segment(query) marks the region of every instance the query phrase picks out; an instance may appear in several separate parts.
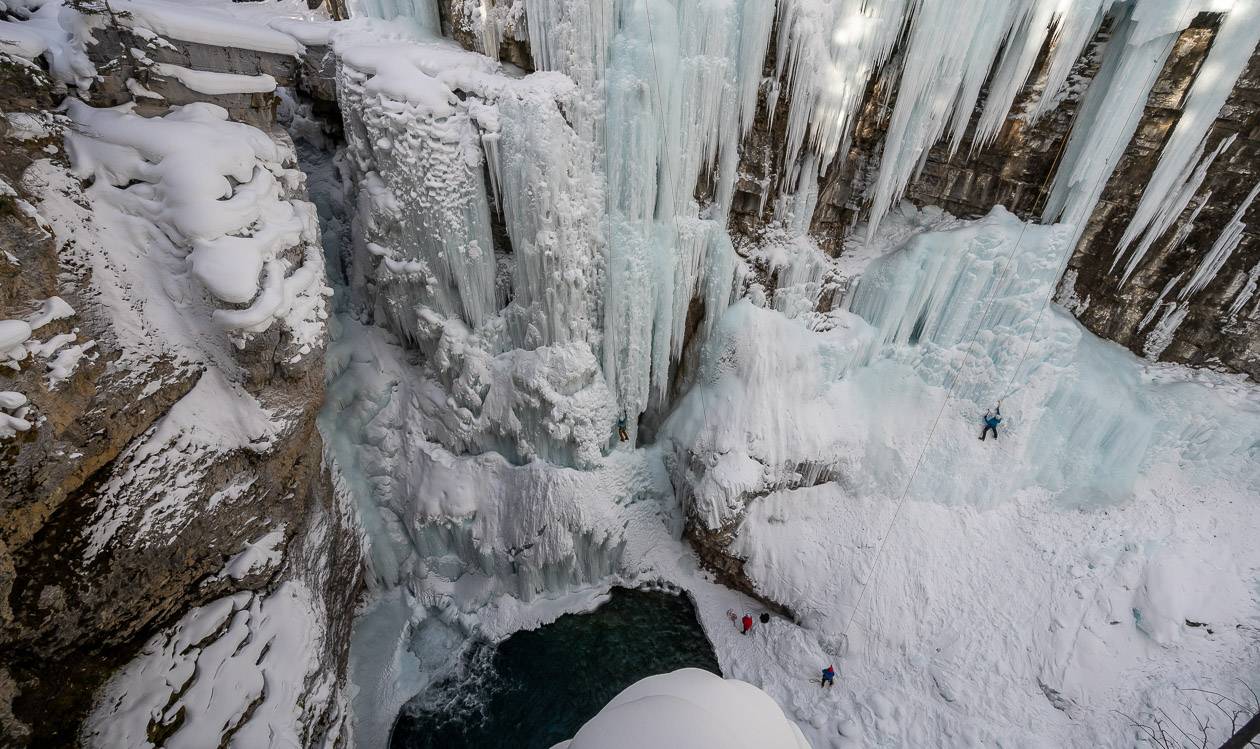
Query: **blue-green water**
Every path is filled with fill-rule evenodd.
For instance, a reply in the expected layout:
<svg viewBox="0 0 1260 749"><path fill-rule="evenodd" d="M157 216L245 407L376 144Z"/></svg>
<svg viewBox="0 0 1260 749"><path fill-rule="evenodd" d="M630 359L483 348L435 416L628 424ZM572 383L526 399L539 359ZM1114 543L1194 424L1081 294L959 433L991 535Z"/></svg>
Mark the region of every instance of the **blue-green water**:
<svg viewBox="0 0 1260 749"><path fill-rule="evenodd" d="M615 588L609 601L591 613L564 616L538 630L516 633L496 647L488 644L473 648L461 674L446 679L411 700L400 713L393 730L390 749L546 749L570 737L620 691L643 677L692 666L721 674L713 650L696 619L692 604L685 596Z"/></svg>

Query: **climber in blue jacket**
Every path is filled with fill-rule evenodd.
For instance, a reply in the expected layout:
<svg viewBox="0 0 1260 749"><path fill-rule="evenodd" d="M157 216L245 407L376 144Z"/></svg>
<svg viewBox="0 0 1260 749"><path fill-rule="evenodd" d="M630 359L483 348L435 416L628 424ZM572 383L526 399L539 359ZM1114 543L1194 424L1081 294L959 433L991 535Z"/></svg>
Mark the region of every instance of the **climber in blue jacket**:
<svg viewBox="0 0 1260 749"><path fill-rule="evenodd" d="M1002 420L1000 413L1000 403L999 401L995 409L987 411L983 418L984 426L980 440L984 441L988 434L991 430L996 441L997 437L997 427Z"/></svg>

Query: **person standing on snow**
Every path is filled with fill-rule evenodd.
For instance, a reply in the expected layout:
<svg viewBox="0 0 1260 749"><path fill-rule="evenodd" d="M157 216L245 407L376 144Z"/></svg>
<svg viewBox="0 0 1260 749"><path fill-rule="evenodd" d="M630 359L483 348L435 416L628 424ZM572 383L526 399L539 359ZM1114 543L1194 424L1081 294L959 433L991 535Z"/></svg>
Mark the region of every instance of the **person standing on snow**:
<svg viewBox="0 0 1260 749"><path fill-rule="evenodd" d="M753 624L753 618L746 612L742 619L742 634L747 635L751 631Z"/></svg>
<svg viewBox="0 0 1260 749"><path fill-rule="evenodd" d="M618 433L621 441L624 442L629 440L627 429L627 416L624 410L617 422Z"/></svg>
<svg viewBox="0 0 1260 749"><path fill-rule="evenodd" d="M985 425L980 438L981 442L985 440L991 430L996 441L997 437L997 427L1002 420L1000 412L1000 401L994 410L986 411L983 420Z"/></svg>
<svg viewBox="0 0 1260 749"><path fill-rule="evenodd" d="M834 680L836 673L834 666L829 664L822 672L821 686L826 687L834 686Z"/></svg>

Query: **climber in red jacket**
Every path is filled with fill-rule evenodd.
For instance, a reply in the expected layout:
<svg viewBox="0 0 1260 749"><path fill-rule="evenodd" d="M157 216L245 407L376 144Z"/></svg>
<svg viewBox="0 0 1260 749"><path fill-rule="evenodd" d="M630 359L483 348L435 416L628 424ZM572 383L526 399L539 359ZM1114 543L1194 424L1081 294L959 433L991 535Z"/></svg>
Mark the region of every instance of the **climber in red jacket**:
<svg viewBox="0 0 1260 749"><path fill-rule="evenodd" d="M747 634L751 631L753 624L753 619L747 612L742 619L742 634Z"/></svg>

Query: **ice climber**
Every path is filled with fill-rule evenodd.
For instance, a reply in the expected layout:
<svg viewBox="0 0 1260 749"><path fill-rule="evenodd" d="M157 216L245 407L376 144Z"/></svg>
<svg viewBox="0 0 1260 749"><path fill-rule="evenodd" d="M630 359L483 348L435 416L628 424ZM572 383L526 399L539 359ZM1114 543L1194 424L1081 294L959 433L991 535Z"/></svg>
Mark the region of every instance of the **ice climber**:
<svg viewBox="0 0 1260 749"><path fill-rule="evenodd" d="M1000 412L1000 401L995 408L988 411L984 415L983 420L985 425L980 438L981 442L985 440L991 430L996 441L997 437L997 427L1002 420Z"/></svg>
<svg viewBox="0 0 1260 749"><path fill-rule="evenodd" d="M620 440L624 442L629 440L627 429L627 417L624 411L619 418L617 424L618 432Z"/></svg>
<svg viewBox="0 0 1260 749"><path fill-rule="evenodd" d="M753 626L753 619L747 612L742 619L742 634L746 635L750 632Z"/></svg>
<svg viewBox="0 0 1260 749"><path fill-rule="evenodd" d="M822 670L821 686L826 687L834 686L834 680L836 673L833 665L829 665Z"/></svg>

